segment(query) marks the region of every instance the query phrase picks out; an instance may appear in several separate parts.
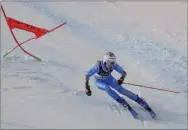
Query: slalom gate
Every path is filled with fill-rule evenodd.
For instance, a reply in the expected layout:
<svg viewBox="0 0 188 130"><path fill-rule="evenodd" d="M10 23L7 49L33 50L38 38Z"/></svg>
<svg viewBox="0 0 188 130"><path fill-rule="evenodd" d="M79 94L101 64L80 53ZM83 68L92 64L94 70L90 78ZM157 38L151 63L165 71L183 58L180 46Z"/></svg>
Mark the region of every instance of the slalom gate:
<svg viewBox="0 0 188 130"><path fill-rule="evenodd" d="M6 53L5 53L3 57L6 57L7 55L18 47L21 48L22 51L28 55L39 61L42 61L41 58L38 57L30 53L24 49L21 45L28 42L32 40L35 40L40 38L45 35L50 33L55 30L66 24L66 22L63 23L55 27L50 30L48 30L44 28L42 28L35 26L32 25L15 19L7 16L4 9L2 5L1 4L1 9L5 19L10 31L13 38L17 45L13 48L11 49ZM13 34L13 29L16 29L14 28L24 30L35 34L35 36L28 39L24 41L20 42L18 42L18 41L14 33Z"/></svg>

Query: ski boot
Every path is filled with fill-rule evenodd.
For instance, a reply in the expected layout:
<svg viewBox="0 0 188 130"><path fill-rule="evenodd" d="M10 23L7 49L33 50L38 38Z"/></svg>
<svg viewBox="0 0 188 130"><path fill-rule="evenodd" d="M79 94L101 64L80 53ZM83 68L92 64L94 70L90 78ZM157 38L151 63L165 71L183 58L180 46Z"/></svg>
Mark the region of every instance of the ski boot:
<svg viewBox="0 0 188 130"><path fill-rule="evenodd" d="M137 100L135 101L139 104L149 112L152 118L155 118L156 114L155 113L150 107L145 100L141 97L141 98L138 96Z"/></svg>
<svg viewBox="0 0 188 130"><path fill-rule="evenodd" d="M124 107L128 109L134 118L136 118L137 114L138 115L136 111L133 109L132 108L122 97L121 97L116 100L116 101L122 105Z"/></svg>

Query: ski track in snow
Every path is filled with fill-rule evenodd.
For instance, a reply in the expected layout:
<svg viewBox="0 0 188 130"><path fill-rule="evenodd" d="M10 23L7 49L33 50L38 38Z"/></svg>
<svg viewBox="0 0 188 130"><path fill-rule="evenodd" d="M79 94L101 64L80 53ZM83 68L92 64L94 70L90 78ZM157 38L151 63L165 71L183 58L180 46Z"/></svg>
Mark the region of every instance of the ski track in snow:
<svg viewBox="0 0 188 130"><path fill-rule="evenodd" d="M1 90L2 96L2 100L1 104L2 110L2 117L1 124L2 128L87 128L166 128L187 128L187 119L184 108L181 108L182 112L175 111L179 106L181 99L187 96L187 56L182 55L175 49L170 47L169 43L160 43L147 36L143 33L136 33L132 35L128 31L122 31L120 26L105 28L104 31L96 26L82 23L76 19L61 14L58 9L54 11L53 4L52 6L45 3L27 2L16 3L24 8L37 11L40 15L45 16L55 25L60 23L66 21L67 25L59 32L63 31L63 36L68 31L72 32L68 36L72 34L73 38L76 36L87 41L91 41L90 45L99 49L98 52L103 52L107 50L111 50L117 52L118 55L123 55L129 62L134 61L134 65L139 67L144 71L146 70L150 77L147 84L152 83L152 85L158 84L168 89L177 89L182 92L180 96L173 94L164 95L159 98L160 94L156 92L144 96L152 96L148 101L151 106L157 114L156 119L152 120L149 113L136 104L127 99L128 101L139 114L140 119L138 120L133 119L129 112L119 105L112 103L112 99L102 92L101 92L93 87L93 96L88 98L87 96L82 93L75 93L78 89L83 88L84 82L82 78L86 70L86 66L81 67L82 63L75 64L74 60L74 55L63 54L60 47L66 47L66 45L59 46L54 44L58 42L51 40L47 41L40 40L36 43L41 43L40 47L44 47L40 53L41 55L46 48L46 58L44 58L43 62L38 62L29 57L24 55L18 56L16 54L19 49L14 53L14 52L4 59L2 58L1 70L2 84ZM175 101L169 101L160 102L163 100L169 100L173 98L177 98L177 105L175 104L175 108L169 109ZM43 117L38 118L39 122L31 120L36 118L38 112L38 114L44 115L44 123L38 123L43 120ZM36 110L36 113L27 117L28 115L27 109L32 111ZM139 90L144 93L149 93L150 91L131 89L139 94ZM84 126L83 122L91 118L90 126L88 123ZM113 120L117 121L118 119L120 120L119 125L113 125ZM69 125L72 123L67 122L66 117L68 121L72 118L74 126ZM8 48L4 42L2 42L2 47ZM26 121L22 120L19 117L28 118ZM40 49L41 48L36 48L36 54ZM23 114L21 114L21 110L18 112L23 107ZM121 61L125 67L127 64ZM77 118L73 120L74 114ZM100 122L98 118L104 119ZM118 8L114 3L114 8ZM2 41L6 41L3 36ZM3 34L4 36L9 37L8 35ZM17 112L22 115L16 115ZM70 107L66 107L64 106L70 105ZM70 112L74 112L71 116ZM105 120L107 122L100 123ZM51 51L54 54L50 55ZM58 53L61 56L58 58ZM32 104L37 107L32 107ZM118 34L115 32L121 32ZM4 49L1 53L4 53ZM135 71L135 77L137 74ZM164 103L170 103L167 105ZM19 118L18 120L13 118ZM126 124L123 122L129 122ZM35 50L34 46L32 49ZM12 119L11 117L15 115ZM104 124L109 124L108 126Z"/></svg>

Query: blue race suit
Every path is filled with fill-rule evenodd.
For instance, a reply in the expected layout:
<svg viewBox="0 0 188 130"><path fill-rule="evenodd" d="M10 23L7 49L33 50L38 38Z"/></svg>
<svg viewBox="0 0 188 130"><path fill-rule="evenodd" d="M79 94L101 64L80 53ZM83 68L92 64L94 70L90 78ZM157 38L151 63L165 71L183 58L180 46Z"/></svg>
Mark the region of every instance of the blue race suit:
<svg viewBox="0 0 188 130"><path fill-rule="evenodd" d="M116 90L120 93L124 95L125 95L131 99L135 101L137 100L137 95L132 92L127 90L120 85L117 84L117 81L111 74L112 71L115 70L121 74L123 75L125 72L117 63L110 68L107 68L103 62L104 61L98 61L98 63L93 66L86 74L85 76L89 79L90 77L94 75L95 79L95 85L101 90L105 91L115 100L116 100L121 97L115 92L115 91L110 88L112 88Z"/></svg>

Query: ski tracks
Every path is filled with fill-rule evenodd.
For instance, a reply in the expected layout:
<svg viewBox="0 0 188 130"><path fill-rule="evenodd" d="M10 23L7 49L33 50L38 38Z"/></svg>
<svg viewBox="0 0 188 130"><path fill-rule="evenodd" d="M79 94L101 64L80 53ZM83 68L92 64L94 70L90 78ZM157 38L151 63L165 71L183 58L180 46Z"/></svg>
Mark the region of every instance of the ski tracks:
<svg viewBox="0 0 188 130"><path fill-rule="evenodd" d="M113 104L109 104L109 107L112 112L118 113L118 115L121 115L119 116L124 115L125 115L130 118L134 118L130 115L132 114L124 107L120 105ZM134 120L139 120L141 124L145 126L145 127L149 126L147 124L147 121L145 121L143 116L139 113L138 114L138 115L136 119Z"/></svg>
<svg viewBox="0 0 188 130"><path fill-rule="evenodd" d="M118 116L125 116L125 117L134 119L134 118L128 110L124 107L119 104L111 103L109 103L108 106L109 110L116 114ZM139 110L137 118L134 120L138 120L143 126L147 128L148 127L148 123L149 123L146 119L145 121L143 114L142 116L140 111ZM83 99L85 95L86 97L84 90L75 90L71 92L72 94L72 95L81 97ZM146 112L148 111L143 111ZM147 114L149 114L148 112ZM152 118L151 120L153 120Z"/></svg>

